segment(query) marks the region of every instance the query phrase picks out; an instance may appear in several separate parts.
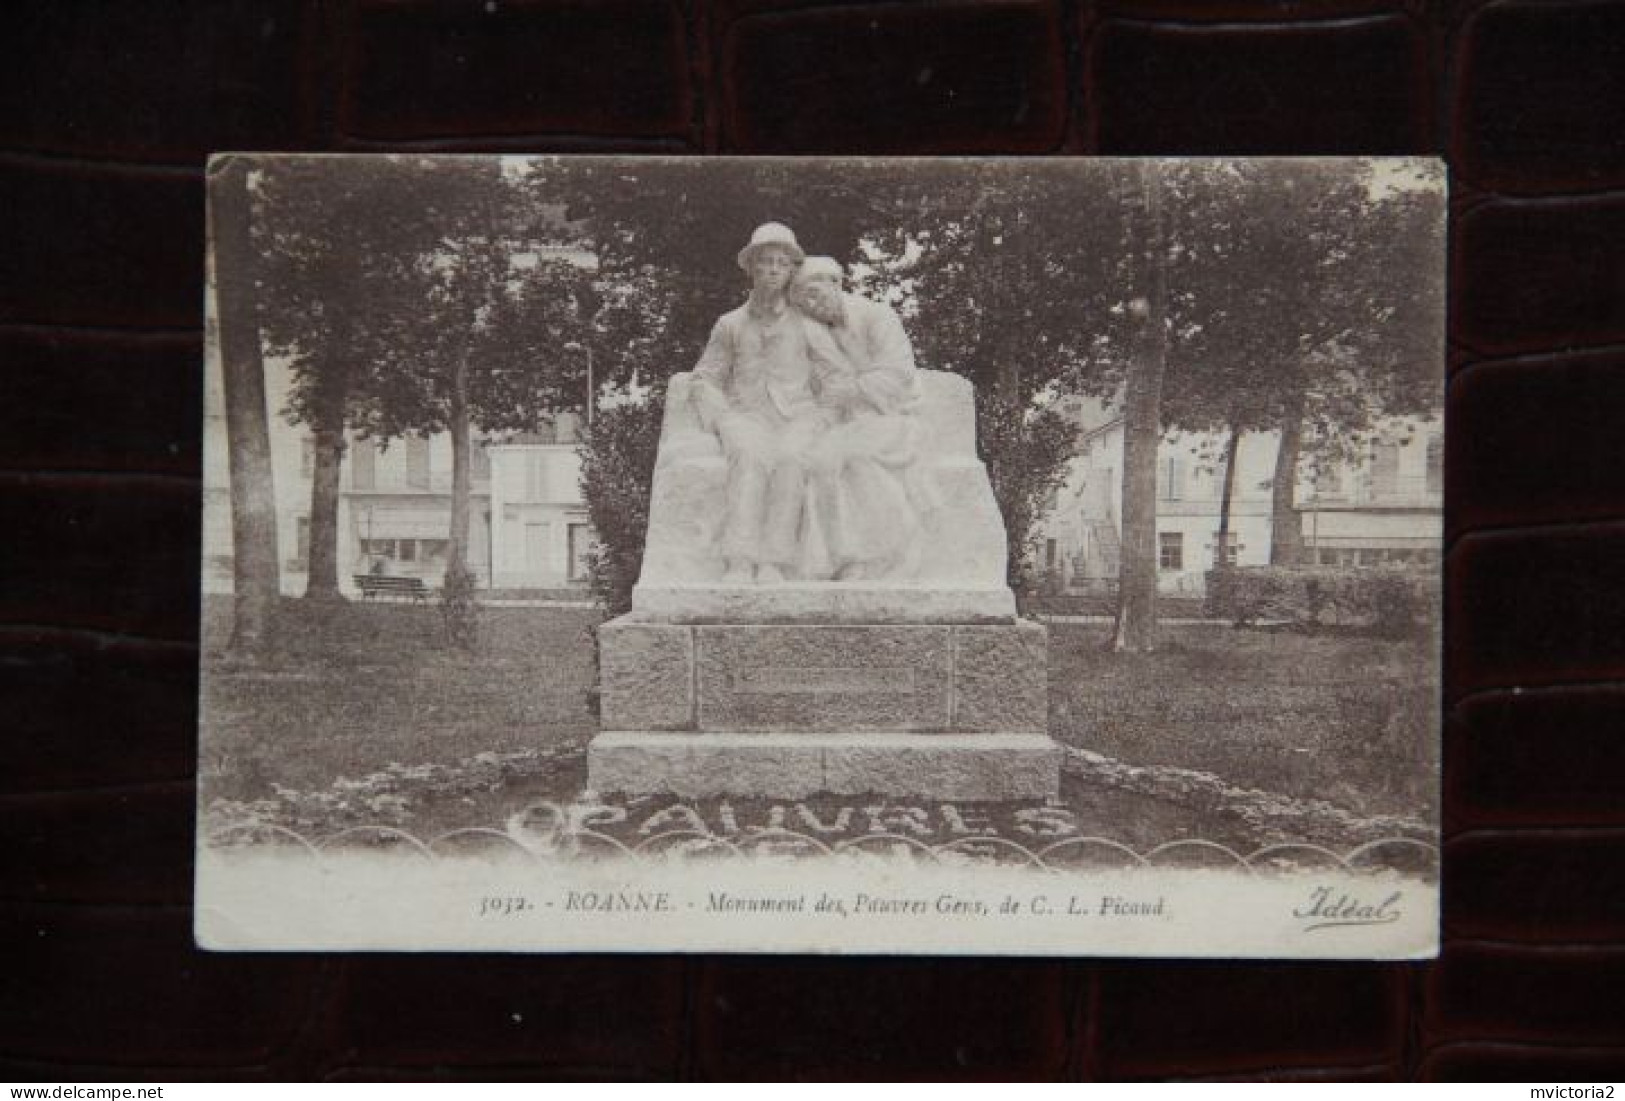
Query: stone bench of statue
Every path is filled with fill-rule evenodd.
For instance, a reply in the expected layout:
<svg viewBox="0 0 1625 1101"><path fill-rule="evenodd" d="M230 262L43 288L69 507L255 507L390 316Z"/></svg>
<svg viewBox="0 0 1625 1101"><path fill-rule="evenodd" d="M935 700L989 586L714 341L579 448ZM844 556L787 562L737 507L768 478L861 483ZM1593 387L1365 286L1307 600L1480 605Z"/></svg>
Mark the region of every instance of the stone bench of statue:
<svg viewBox="0 0 1625 1101"><path fill-rule="evenodd" d="M728 464L717 435L702 425L691 398L692 375L681 373L670 382L651 496L649 525L641 575L633 596L633 618L678 623L813 623L864 622L1011 623L1016 609L1006 578L1007 554L1002 523L983 462L976 455L973 393L968 381L951 373L919 370L917 409L920 444L916 465L930 504L922 510L917 556L904 575L871 581L789 581L765 584L723 582L724 562L716 547L728 481Z"/></svg>

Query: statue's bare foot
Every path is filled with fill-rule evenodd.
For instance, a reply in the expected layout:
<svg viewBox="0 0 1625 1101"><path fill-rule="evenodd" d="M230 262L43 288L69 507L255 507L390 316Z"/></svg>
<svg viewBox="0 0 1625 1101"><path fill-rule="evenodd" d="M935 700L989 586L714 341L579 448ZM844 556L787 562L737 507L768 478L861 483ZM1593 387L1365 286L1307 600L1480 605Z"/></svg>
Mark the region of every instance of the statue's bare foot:
<svg viewBox="0 0 1625 1101"><path fill-rule="evenodd" d="M736 560L729 560L724 574L721 581L726 584L749 584L752 580L752 566L748 562Z"/></svg>
<svg viewBox="0 0 1625 1101"><path fill-rule="evenodd" d="M853 562L845 565L838 571L837 579L843 581L861 581L869 579L869 569L865 563Z"/></svg>
<svg viewBox="0 0 1625 1101"><path fill-rule="evenodd" d="M767 563L757 565L755 578L758 583L781 583L786 579L778 566Z"/></svg>

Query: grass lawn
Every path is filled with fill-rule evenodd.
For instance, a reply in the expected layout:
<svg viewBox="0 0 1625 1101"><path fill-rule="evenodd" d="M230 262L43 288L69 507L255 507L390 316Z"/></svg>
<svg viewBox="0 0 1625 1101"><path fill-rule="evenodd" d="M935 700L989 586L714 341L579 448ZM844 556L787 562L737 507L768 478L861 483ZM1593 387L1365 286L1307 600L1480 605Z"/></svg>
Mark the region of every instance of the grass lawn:
<svg viewBox="0 0 1625 1101"><path fill-rule="evenodd" d="M481 753L530 749L539 745L583 744L597 728L584 697L593 672L586 631L600 619L595 610L567 608L488 608L481 611L481 646L475 654L442 647L436 606L352 603L317 611L288 600L279 615L277 656L260 669L236 669L217 660L229 632L230 599L211 597L205 600L202 714L206 729L199 768L204 800L269 797L272 783L302 791L325 787L336 779L368 775L392 763L412 765L452 762Z"/></svg>
<svg viewBox="0 0 1625 1101"><path fill-rule="evenodd" d="M479 652L468 654L442 646L436 606L347 604L320 610L287 600L279 616L277 656L260 667L238 667L221 657L230 615L229 598L210 597L205 602L203 711L205 730L200 772L202 802L267 800L280 787L310 793L390 768L455 765L480 755L557 749L542 788L464 799L466 815L495 823L516 794L568 799L585 782L582 748L597 727L584 698L593 672L587 632L599 617L594 610L571 608L484 608ZM1200 625L1164 626L1165 649L1150 656L1112 655L1105 624L1058 624L1051 627L1051 733L1066 743L1133 765L1208 771L1229 785L1333 804L1356 815L1433 816L1437 770L1437 681L1425 644ZM1126 810L1105 790L1070 794L1067 801L1113 808L1118 833L1143 826L1164 838L1184 830L1186 814L1177 803Z"/></svg>
<svg viewBox="0 0 1625 1101"><path fill-rule="evenodd" d="M1137 765L1160 765L1211 772L1234 784L1303 799L1322 799L1362 816L1385 814L1431 817L1437 802L1439 683L1431 644L1206 624L1163 627L1164 648L1150 655L1118 655L1106 649L1112 628L1103 624L1058 624L1051 627L1051 734L1069 744Z"/></svg>

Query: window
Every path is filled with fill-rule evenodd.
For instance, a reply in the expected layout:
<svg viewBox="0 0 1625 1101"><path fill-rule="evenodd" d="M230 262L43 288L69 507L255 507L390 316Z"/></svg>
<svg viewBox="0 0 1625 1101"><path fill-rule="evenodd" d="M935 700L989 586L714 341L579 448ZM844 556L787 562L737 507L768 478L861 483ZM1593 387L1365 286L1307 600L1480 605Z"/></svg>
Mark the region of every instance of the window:
<svg viewBox="0 0 1625 1101"><path fill-rule="evenodd" d="M1166 570L1183 570L1183 532L1162 532L1158 534L1159 558L1159 567Z"/></svg>
<svg viewBox="0 0 1625 1101"><path fill-rule="evenodd" d="M351 447L351 484L355 490L370 491L375 488L377 446L372 440L356 440Z"/></svg>
<svg viewBox="0 0 1625 1101"><path fill-rule="evenodd" d="M590 575L590 557L596 550L597 545L589 523L570 523L568 527L569 581L586 581Z"/></svg>
<svg viewBox="0 0 1625 1101"><path fill-rule="evenodd" d="M487 449L491 441L485 440L475 440L471 446L471 478L477 480L488 480L491 476L491 462L490 455Z"/></svg>
<svg viewBox="0 0 1625 1101"><path fill-rule="evenodd" d="M430 485L429 442L425 437L407 436L404 442L407 486L426 490Z"/></svg>
<svg viewBox="0 0 1625 1101"><path fill-rule="evenodd" d="M300 468L302 477L313 477L315 462L315 443L312 437L304 437L301 441L301 464Z"/></svg>
<svg viewBox="0 0 1625 1101"><path fill-rule="evenodd" d="M411 562L432 563L444 561L449 549L449 541L445 539L362 539L360 542L362 557L369 560L386 559L397 562Z"/></svg>
<svg viewBox="0 0 1625 1101"><path fill-rule="evenodd" d="M1336 498L1341 497L1343 492L1342 471L1334 466L1319 470L1316 474L1314 483L1316 496L1320 498Z"/></svg>
<svg viewBox="0 0 1625 1101"><path fill-rule="evenodd" d="M1170 456L1159 461L1159 497L1164 500L1181 500L1184 494L1185 466L1183 459Z"/></svg>
<svg viewBox="0 0 1625 1101"><path fill-rule="evenodd" d="M545 458L542 452L532 452L526 458L526 483L524 499L533 502L542 501L544 497L545 477Z"/></svg>
<svg viewBox="0 0 1625 1101"><path fill-rule="evenodd" d="M555 419L554 427L556 435L556 442L563 444L580 442L581 432L581 423L578 415L570 411L565 411L558 414Z"/></svg>
<svg viewBox="0 0 1625 1101"><path fill-rule="evenodd" d="M552 525L544 522L533 522L524 524L525 542L525 565L528 570L538 572L546 570L549 563L549 550L552 537Z"/></svg>
<svg viewBox="0 0 1625 1101"><path fill-rule="evenodd" d="M296 558L298 562L303 563L308 562L311 541L310 522L309 517L297 517L296 547Z"/></svg>
<svg viewBox="0 0 1625 1101"><path fill-rule="evenodd" d="M1399 486L1399 447L1393 444L1373 443L1371 453L1370 482L1372 499L1388 498L1397 495Z"/></svg>
<svg viewBox="0 0 1625 1101"><path fill-rule="evenodd" d="M1058 554L1058 545L1056 539L1051 538L1046 540L1045 553L1045 557L1046 569L1053 572L1057 566Z"/></svg>
<svg viewBox="0 0 1625 1101"><path fill-rule="evenodd" d="M1352 568L1367 564L1364 555L1371 553L1357 548L1335 547L1321 547L1317 552L1315 558L1318 565L1342 568Z"/></svg>
<svg viewBox="0 0 1625 1101"><path fill-rule="evenodd" d="M1426 473L1425 490L1428 495L1438 495L1443 493L1444 485L1444 454L1443 437L1436 434L1429 437L1426 447Z"/></svg>
<svg viewBox="0 0 1625 1101"><path fill-rule="evenodd" d="M1232 567L1238 564L1240 546L1238 533L1234 531L1229 531L1224 534L1222 550L1222 557L1223 565ZM1215 545L1218 541L1218 536L1215 532Z"/></svg>

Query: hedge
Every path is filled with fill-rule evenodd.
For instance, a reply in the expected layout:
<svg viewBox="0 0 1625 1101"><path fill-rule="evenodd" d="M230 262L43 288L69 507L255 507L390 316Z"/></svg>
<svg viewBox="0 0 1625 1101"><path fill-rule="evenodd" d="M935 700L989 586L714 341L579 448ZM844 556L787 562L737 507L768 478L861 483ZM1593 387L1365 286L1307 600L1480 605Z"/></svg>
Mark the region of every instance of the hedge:
<svg viewBox="0 0 1625 1101"><path fill-rule="evenodd" d="M1233 620L1238 626L1264 620L1282 621L1305 628L1339 626L1364 628L1381 637L1396 638L1420 636L1437 620L1441 594L1440 579L1436 572L1396 568L1236 567L1208 571L1206 578L1206 615Z"/></svg>

